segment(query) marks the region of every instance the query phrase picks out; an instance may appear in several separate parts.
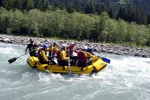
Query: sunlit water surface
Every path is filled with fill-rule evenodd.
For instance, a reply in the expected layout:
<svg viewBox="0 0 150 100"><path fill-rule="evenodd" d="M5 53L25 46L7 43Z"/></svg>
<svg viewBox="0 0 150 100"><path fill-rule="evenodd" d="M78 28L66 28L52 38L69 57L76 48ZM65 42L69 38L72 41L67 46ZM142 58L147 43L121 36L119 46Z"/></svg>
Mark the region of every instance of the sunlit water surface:
<svg viewBox="0 0 150 100"><path fill-rule="evenodd" d="M85 75L77 76L79 75L74 75L70 78L67 77L67 75L54 74L42 72L31 68L27 65L26 60L29 55L26 55L19 58L11 64L7 63L10 58L17 57L23 54L26 46L0 43L0 100L150 100L150 58L143 58L117 55L101 53L101 56L107 57L107 58L111 59L111 64L108 64L106 68L102 71L96 75L88 76L90 75Z"/></svg>

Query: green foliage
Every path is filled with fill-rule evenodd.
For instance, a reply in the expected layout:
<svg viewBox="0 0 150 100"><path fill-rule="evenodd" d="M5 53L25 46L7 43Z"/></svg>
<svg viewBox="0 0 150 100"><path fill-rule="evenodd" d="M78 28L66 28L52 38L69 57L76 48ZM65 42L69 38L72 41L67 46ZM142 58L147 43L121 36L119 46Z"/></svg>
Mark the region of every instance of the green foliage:
<svg viewBox="0 0 150 100"><path fill-rule="evenodd" d="M93 14L94 12L94 8L92 2L89 2L86 6L85 10L85 14Z"/></svg>
<svg viewBox="0 0 150 100"><path fill-rule="evenodd" d="M150 25L140 25L134 22L130 23L126 22L125 21L121 19L115 20L110 18L107 12L104 12L99 15L78 13L80 12L69 13L65 10L56 9L55 11L50 10L44 11L46 12L37 9L33 9L28 11L22 11L17 9L15 10L6 10L5 8L1 7L0 8L0 34L10 34L19 35L36 36L51 37L69 39L87 40L91 41L100 42L119 43L124 44L124 43L128 43L140 46L150 46Z"/></svg>
<svg viewBox="0 0 150 100"><path fill-rule="evenodd" d="M76 11L81 12L87 14L96 14L100 15L103 12L107 12L110 17L110 18L117 19L122 19L129 22L135 22L139 24L143 24L145 25L150 24L149 17L150 13L150 1L148 0L0 0L0 6L5 8L8 10L13 10L18 9L22 11L26 10L27 11L34 9L38 9L42 11L50 10L54 10L53 11L58 9L65 10L69 13L72 13Z"/></svg>
<svg viewBox="0 0 150 100"><path fill-rule="evenodd" d="M34 6L32 0L26 0L23 2L22 9L29 11L29 10L34 8Z"/></svg>
<svg viewBox="0 0 150 100"><path fill-rule="evenodd" d="M126 4L126 0L120 0L116 3L119 3L121 5L125 5Z"/></svg>

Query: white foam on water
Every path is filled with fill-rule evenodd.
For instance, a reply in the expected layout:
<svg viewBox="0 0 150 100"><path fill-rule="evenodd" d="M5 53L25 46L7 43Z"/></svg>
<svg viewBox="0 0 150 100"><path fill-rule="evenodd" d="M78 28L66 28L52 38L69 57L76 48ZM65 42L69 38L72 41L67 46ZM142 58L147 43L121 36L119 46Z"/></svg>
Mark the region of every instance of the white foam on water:
<svg viewBox="0 0 150 100"><path fill-rule="evenodd" d="M11 64L6 61L9 59L18 56L24 53L25 46L8 44L9 45L2 44L0 47L0 55L2 55L0 59L1 64L0 67L1 68L0 73L0 84L1 90L0 99L4 99L11 100L9 99L20 100L35 100L39 99L48 100L46 99L57 100L99 100L100 98L103 100L130 100L128 99L135 100L149 100L150 98L150 62L150 58L145 58L125 56L112 55L108 54L100 54L106 57L108 57L111 61L110 65L109 63L106 68L97 74L93 74L92 76L86 75L72 75L69 79L67 75L55 74L43 72L31 68L26 64L26 60L29 55L26 55L21 57Z"/></svg>

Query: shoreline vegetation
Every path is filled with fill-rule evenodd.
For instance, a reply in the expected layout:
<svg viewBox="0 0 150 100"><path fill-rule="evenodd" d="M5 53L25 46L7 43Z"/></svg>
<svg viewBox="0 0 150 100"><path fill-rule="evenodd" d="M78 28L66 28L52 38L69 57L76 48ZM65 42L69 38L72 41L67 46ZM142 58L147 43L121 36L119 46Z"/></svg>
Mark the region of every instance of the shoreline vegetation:
<svg viewBox="0 0 150 100"><path fill-rule="evenodd" d="M58 40L55 41L62 42L66 42L72 41L68 39L74 39L80 41L85 41L83 42L79 42L77 46L78 47L85 45L94 46L96 46L96 49L101 52L117 54L118 55L126 55L143 57L147 58L150 57L150 48L146 48L146 47L150 47L150 24L146 25L141 25L134 22L129 23L121 19L115 20L116 19L111 19L107 12L104 12L99 15L95 14L84 14L80 12L77 12L69 13L65 10L57 9L53 11L54 10L50 10L42 11L37 9L33 9L28 11L22 11L18 9L10 10L8 10L2 7L0 7L0 20L1 18L0 25L0 42L10 43L17 44L27 44L29 40L31 37L25 37L28 36L34 36L32 37L39 46L46 42L50 43L54 42L53 37L58 39ZM121 44L123 43L130 46L126 46L118 45L116 44ZM35 38L37 37L50 37L48 38ZM135 47L136 46L141 46L141 48ZM63 38L63 40L59 40L61 38ZM90 42L92 41L96 42L94 43ZM2 35L2 34L6 34L7 35ZM108 43L112 43L113 44L108 44Z"/></svg>
<svg viewBox="0 0 150 100"><path fill-rule="evenodd" d="M122 19L115 20L115 19L110 18L110 17L107 12L104 12L99 15L97 14L86 14L79 12L68 13L66 10L57 9L53 11L54 10L50 10L42 11L38 9L33 9L28 11L24 11L17 9L12 10L8 10L2 7L0 7L0 34L14 35L19 36L23 36L44 37L57 38L70 39L74 39L80 41L85 40L103 43L123 44L139 46L145 46L149 47L150 45L150 24L145 25L139 24L135 22L127 22Z"/></svg>
<svg viewBox="0 0 150 100"><path fill-rule="evenodd" d="M136 56L140 57L149 58L150 56L150 48L146 47L141 47L141 48L130 46L124 46L116 44L100 43L96 43L85 41L81 42L80 40L76 46L76 48L86 45L89 46L95 46L95 48L98 52L111 53L109 54L123 55ZM0 42L3 43L17 44L26 45L29 43L29 39L33 39L37 45L41 46L46 43L50 45L52 43L55 41L59 44L61 45L63 43L70 44L70 42L76 42L72 40L59 40L58 38L58 40L50 38L40 38L32 37L20 36L16 36L10 35L0 34Z"/></svg>

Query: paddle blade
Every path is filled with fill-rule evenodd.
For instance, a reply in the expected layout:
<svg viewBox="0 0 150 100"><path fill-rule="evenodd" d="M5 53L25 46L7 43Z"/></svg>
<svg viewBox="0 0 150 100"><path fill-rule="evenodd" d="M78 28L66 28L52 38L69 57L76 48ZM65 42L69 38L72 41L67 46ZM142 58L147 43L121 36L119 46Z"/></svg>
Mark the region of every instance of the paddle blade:
<svg viewBox="0 0 150 100"><path fill-rule="evenodd" d="M103 57L101 58L104 62L109 63L112 61L110 59Z"/></svg>
<svg viewBox="0 0 150 100"><path fill-rule="evenodd" d="M14 57L14 58L9 59L8 61L10 64L14 62L14 60L15 62L17 58Z"/></svg>
<svg viewBox="0 0 150 100"><path fill-rule="evenodd" d="M68 69L68 77L71 77L71 72L69 66Z"/></svg>

